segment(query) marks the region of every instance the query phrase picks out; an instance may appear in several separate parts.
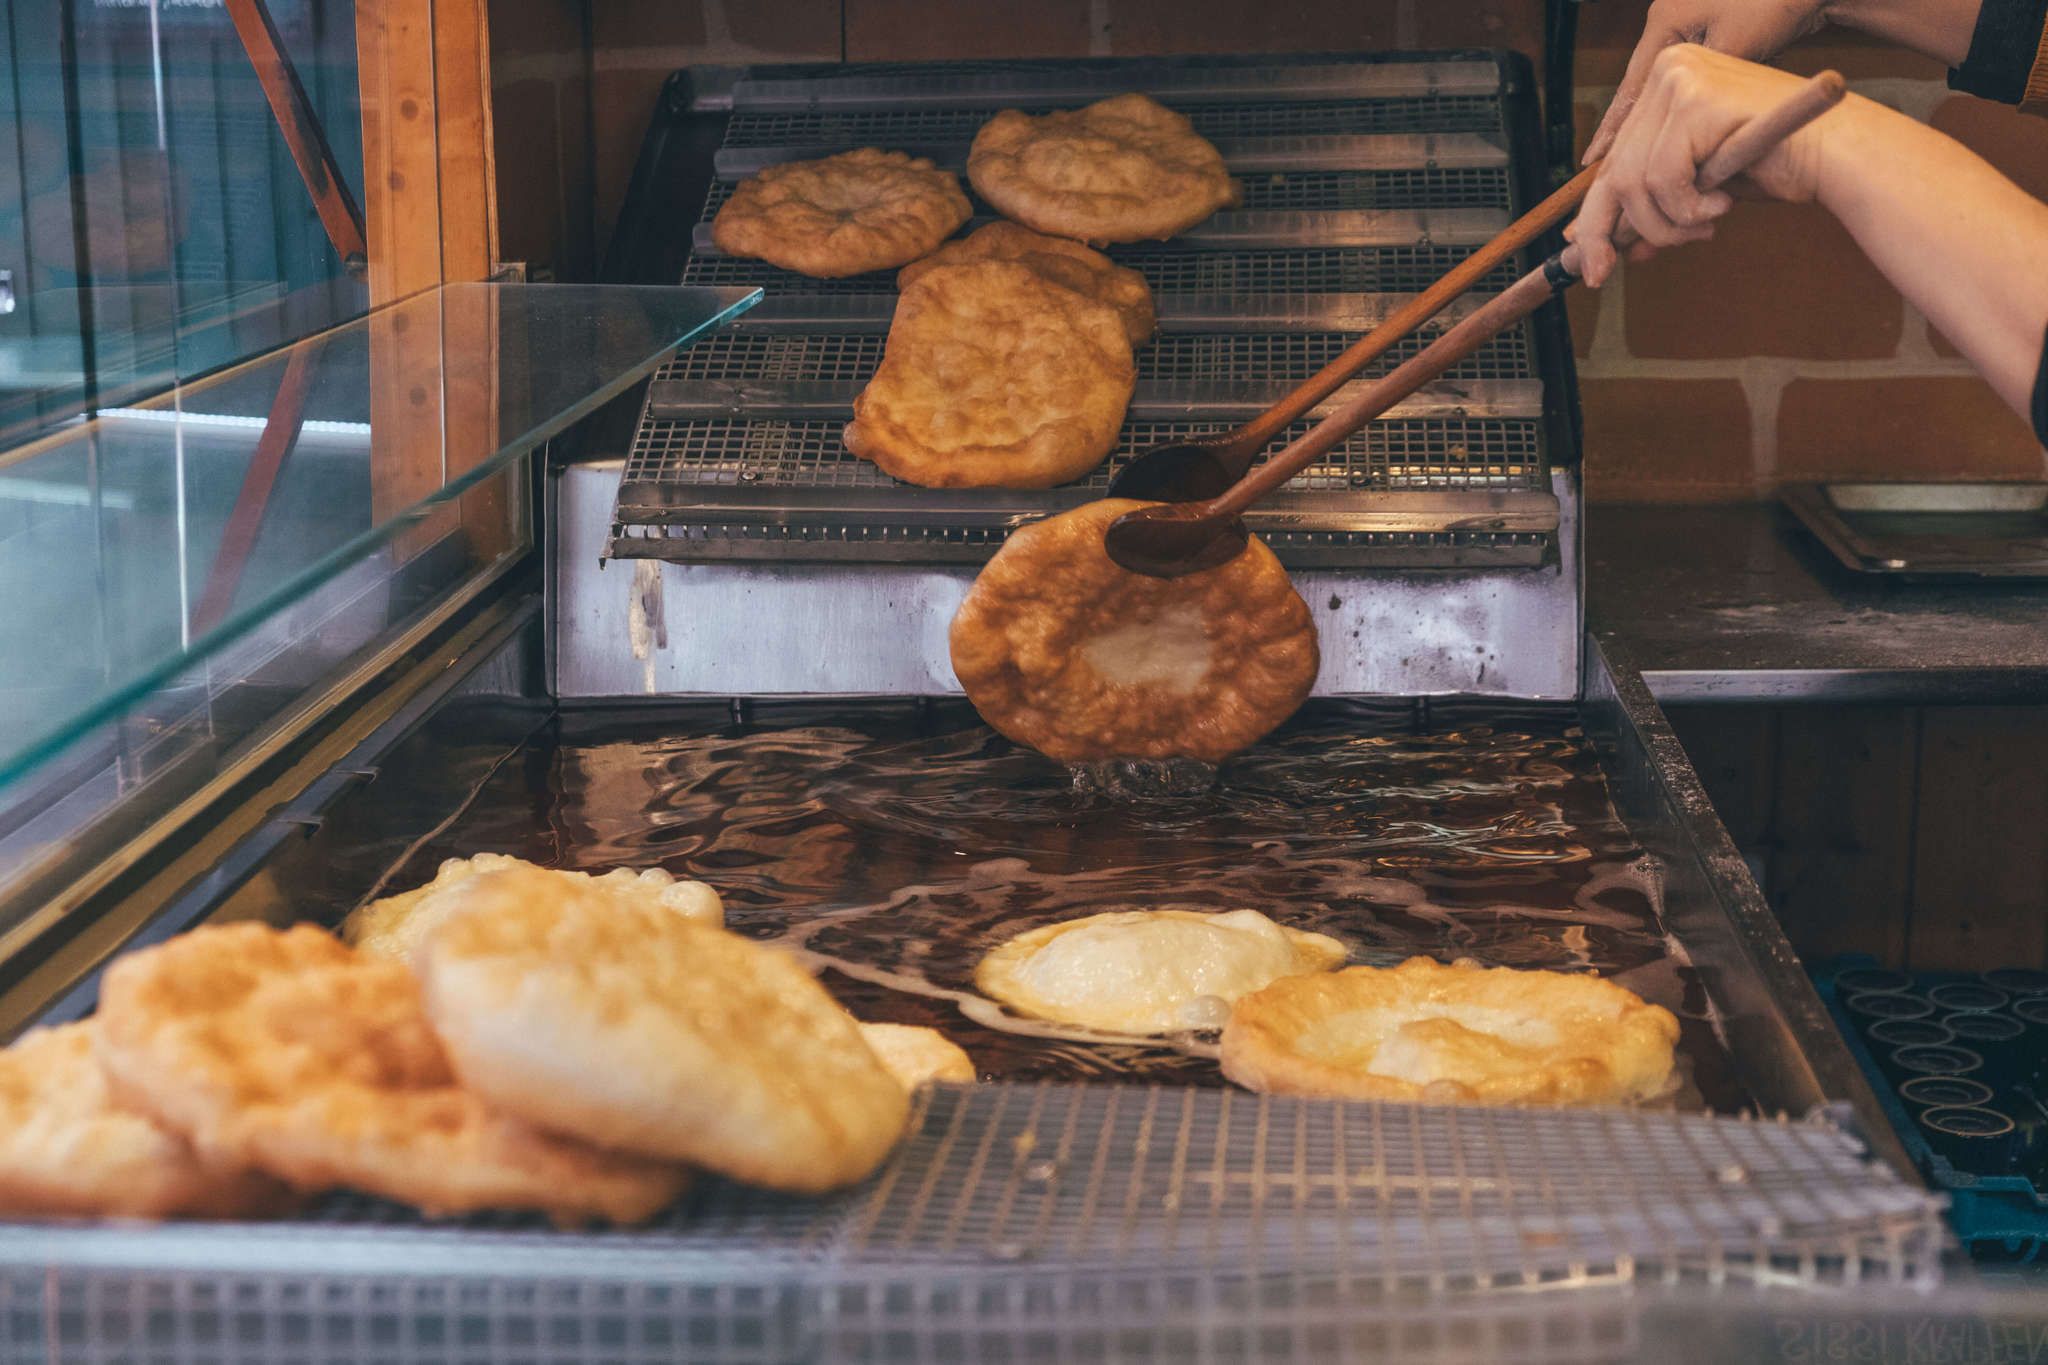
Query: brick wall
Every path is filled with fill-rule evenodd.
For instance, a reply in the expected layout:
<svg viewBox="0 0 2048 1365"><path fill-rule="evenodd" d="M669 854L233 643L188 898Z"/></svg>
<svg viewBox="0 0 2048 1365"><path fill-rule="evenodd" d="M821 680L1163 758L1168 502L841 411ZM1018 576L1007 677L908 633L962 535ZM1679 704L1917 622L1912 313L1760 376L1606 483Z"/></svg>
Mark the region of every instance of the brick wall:
<svg viewBox="0 0 2048 1365"><path fill-rule="evenodd" d="M1586 419L1588 493L1601 500L1733 500L1770 495L1779 482L1835 477L2043 478L2048 459L2025 425L1877 274L1842 230L1816 208L1760 203L1740 205L1713 240L1628 268L1602 292L1578 291L1571 304ZM1373 0L1336 7L1313 0L1046 0L1002 6L958 0L496 0L493 5L501 208L508 258L552 262L562 278L584 278L611 229L658 87L679 65L781 60L878 60L1487 46L1515 48L1540 59L1540 4L1533 0ZM1786 57L1801 72L1835 66L1862 92L1961 138L2036 194L2048 198L2048 122L1947 92L1939 64L1846 35L1826 32ZM1618 81L1648 0L1600 0L1583 6L1575 108L1583 139Z"/></svg>
<svg viewBox="0 0 2048 1365"><path fill-rule="evenodd" d="M1880 275L1831 216L1814 206L1740 203L1713 239L1626 268L1602 291L1577 290L1570 301L1585 416L1588 490L1597 500L1737 500L1771 495L1780 483L1839 478L2040 479L2048 460L2026 424ZM2048 197L2048 122L1948 91L1941 64L1844 33L1825 31L1787 54L1783 65L1805 74L1832 66L1850 79L1852 89L1958 137L2037 196ZM1619 80L1644 6L1606 0L1584 6L1575 95L1582 146Z"/></svg>

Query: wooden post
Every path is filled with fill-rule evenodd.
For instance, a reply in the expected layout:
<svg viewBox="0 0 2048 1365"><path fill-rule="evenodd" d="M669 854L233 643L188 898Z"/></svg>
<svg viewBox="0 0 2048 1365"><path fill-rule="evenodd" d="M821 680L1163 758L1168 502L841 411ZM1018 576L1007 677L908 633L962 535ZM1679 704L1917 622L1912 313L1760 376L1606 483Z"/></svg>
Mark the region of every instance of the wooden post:
<svg viewBox="0 0 2048 1365"><path fill-rule="evenodd" d="M494 268L497 252L486 0L359 0L356 10L364 144L364 208L371 306L376 309L439 284L485 280ZM495 364L483 363L498 352L496 320L489 309L452 309L427 320L415 309L373 317L371 328L373 513L381 520L429 495L472 460L496 449L498 386ZM399 553L407 559L461 526L486 558L508 548L511 528L498 490L482 490L402 536Z"/></svg>

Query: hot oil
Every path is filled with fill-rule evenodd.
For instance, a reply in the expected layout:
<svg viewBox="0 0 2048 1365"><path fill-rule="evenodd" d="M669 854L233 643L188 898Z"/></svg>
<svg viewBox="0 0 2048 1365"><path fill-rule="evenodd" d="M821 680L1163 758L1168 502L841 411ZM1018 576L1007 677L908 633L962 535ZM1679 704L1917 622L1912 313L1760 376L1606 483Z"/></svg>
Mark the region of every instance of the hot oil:
<svg viewBox="0 0 2048 1365"><path fill-rule="evenodd" d="M1214 1032L1153 1041L1104 1041L1083 1032L1009 1017L973 992L974 965L997 942L1043 924L1119 908L1257 909L1283 924L1334 935L1360 964L1391 965L1417 953L1496 965L1597 971L1678 1014L1697 1102L1728 1112L1743 1106L1694 971L1663 927L1650 863L1613 812L1597 762L1567 707L1438 706L1424 723L1408 705L1314 702L1264 743L1208 772L1180 770L1167 783L1089 780L993 734L964 705L764 709L753 723L716 729L578 715L483 786L458 818L416 849L386 884L399 890L425 880L442 858L493 849L561 867L659 866L717 887L734 930L811 954L832 991L859 1017L932 1025L966 1048L985 1077L1069 1079L1112 1077L1218 1085Z"/></svg>

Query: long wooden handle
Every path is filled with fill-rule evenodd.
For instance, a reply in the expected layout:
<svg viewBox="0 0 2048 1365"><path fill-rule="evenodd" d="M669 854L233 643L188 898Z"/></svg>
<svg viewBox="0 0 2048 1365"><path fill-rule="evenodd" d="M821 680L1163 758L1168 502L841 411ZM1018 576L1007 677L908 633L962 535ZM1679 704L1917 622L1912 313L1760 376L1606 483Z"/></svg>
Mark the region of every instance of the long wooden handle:
<svg viewBox="0 0 2048 1365"><path fill-rule="evenodd" d="M1510 326L1522 320L1579 277L1576 244L1546 262L1447 331L1423 351L1352 397L1294 442L1206 506L1201 515L1236 516L1372 420ZM1792 133L1839 102L1845 87L1839 74L1826 70L1810 79L1794 97L1737 129L1702 165L1699 184L1712 189L1750 166Z"/></svg>
<svg viewBox="0 0 2048 1365"><path fill-rule="evenodd" d="M1596 179L1600 165L1593 163L1416 296L1277 403L1239 429L1232 442L1255 453L1378 357L1444 308L1504 260L1510 259L1577 208Z"/></svg>

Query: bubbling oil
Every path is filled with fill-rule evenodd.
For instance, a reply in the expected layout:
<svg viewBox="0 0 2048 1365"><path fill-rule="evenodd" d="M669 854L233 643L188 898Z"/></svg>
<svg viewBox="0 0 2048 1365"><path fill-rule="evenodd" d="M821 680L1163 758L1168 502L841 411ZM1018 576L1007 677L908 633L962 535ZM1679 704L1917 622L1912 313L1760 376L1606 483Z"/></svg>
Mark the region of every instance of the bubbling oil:
<svg viewBox="0 0 2048 1365"><path fill-rule="evenodd" d="M1407 705L1314 701L1263 743L1222 763L1155 770L1112 764L1074 772L994 735L964 704L860 706L789 716L765 705L753 722L678 735L644 718L572 715L411 854L387 881L399 889L425 880L442 858L493 849L580 870L657 866L716 886L734 931L796 949L820 967L823 981L859 1018L935 1026L966 1049L984 1076L1219 1084L1214 1031L1150 1038L1109 1036L1013 1016L974 992L973 969L987 951L1018 932L1120 908L1256 909L1282 924L1339 938L1356 964L1391 965L1413 955L1600 973L1679 1015L1690 1102L1728 1111L1743 1107L1694 970L1663 924L1654 867L1614 813L1596 760L1567 706L1439 705L1424 722Z"/></svg>

